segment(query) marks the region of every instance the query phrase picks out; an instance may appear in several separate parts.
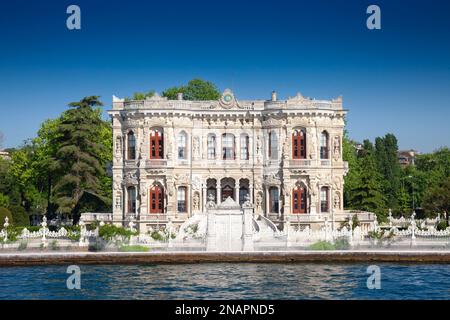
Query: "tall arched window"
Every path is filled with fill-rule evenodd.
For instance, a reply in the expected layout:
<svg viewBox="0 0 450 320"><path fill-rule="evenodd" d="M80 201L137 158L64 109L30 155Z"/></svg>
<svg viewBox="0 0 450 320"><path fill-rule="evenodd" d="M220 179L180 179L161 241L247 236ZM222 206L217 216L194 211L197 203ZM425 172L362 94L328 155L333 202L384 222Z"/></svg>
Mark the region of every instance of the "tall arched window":
<svg viewBox="0 0 450 320"><path fill-rule="evenodd" d="M163 133L161 129L152 129L150 132L150 159L163 159L163 152L164 148L163 141Z"/></svg>
<svg viewBox="0 0 450 320"><path fill-rule="evenodd" d="M320 158L323 159L329 159L329 146L328 148L329 142L329 136L327 132L325 131L324 130L321 134L320 141Z"/></svg>
<svg viewBox="0 0 450 320"><path fill-rule="evenodd" d="M222 135L222 159L225 160L235 160L235 138L233 134L226 133Z"/></svg>
<svg viewBox="0 0 450 320"><path fill-rule="evenodd" d="M247 134L243 134L241 135L240 144L240 159L243 160L249 160L249 137Z"/></svg>
<svg viewBox="0 0 450 320"><path fill-rule="evenodd" d="M136 159L136 142L135 137L133 131L130 131L127 135L127 158L128 160L132 160Z"/></svg>
<svg viewBox="0 0 450 320"><path fill-rule="evenodd" d="M213 134L209 134L207 138L207 156L209 160L212 160L216 158L216 136Z"/></svg>
<svg viewBox="0 0 450 320"><path fill-rule="evenodd" d="M329 187L328 187L325 186L320 189L320 198L321 212L329 212Z"/></svg>
<svg viewBox="0 0 450 320"><path fill-rule="evenodd" d="M133 186L131 186L127 188L127 212L130 213L136 213L136 188Z"/></svg>
<svg viewBox="0 0 450 320"><path fill-rule="evenodd" d="M306 131L303 127L299 129L295 129L292 136L292 141L293 159L306 159Z"/></svg>
<svg viewBox="0 0 450 320"><path fill-rule="evenodd" d="M239 190L239 204L241 205L246 201L246 197L249 193L249 191L247 187L245 186L241 186Z"/></svg>
<svg viewBox="0 0 450 320"><path fill-rule="evenodd" d="M306 213L307 211L307 195L306 188L302 187L295 187L293 191L293 208L292 212L295 214Z"/></svg>
<svg viewBox="0 0 450 320"><path fill-rule="evenodd" d="M178 159L186 159L187 157L187 136L185 132L183 131L179 133L177 140L177 145Z"/></svg>
<svg viewBox="0 0 450 320"><path fill-rule="evenodd" d="M187 187L181 186L183 187L178 187L177 192L177 211L181 213L183 213L187 212Z"/></svg>
<svg viewBox="0 0 450 320"><path fill-rule="evenodd" d="M269 190L269 212L272 213L278 213L279 211L279 195L278 188L276 187L270 187Z"/></svg>
<svg viewBox="0 0 450 320"><path fill-rule="evenodd" d="M277 160L278 158L278 140L277 135L275 131L271 131L270 133L269 131L269 159L273 160Z"/></svg>
<svg viewBox="0 0 450 320"><path fill-rule="evenodd" d="M162 188L158 185L151 187L149 194L149 213L164 213L164 192Z"/></svg>

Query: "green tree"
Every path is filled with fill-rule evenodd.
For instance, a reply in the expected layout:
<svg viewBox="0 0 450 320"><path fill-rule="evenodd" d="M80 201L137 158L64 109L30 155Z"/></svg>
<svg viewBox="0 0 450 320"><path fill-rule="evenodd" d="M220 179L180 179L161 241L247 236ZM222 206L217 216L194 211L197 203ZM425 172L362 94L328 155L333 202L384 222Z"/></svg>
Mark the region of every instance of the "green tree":
<svg viewBox="0 0 450 320"><path fill-rule="evenodd" d="M101 139L102 121L99 116L99 112L92 108L102 105L98 96L90 96L84 98L78 102L73 102L68 105L73 108L65 112L64 116L57 130L57 135L54 141L58 147L53 163L57 179L54 188L55 201L58 206L58 212L64 214L71 214L77 222L80 210L83 206L83 199L96 199L99 204L108 204L111 200L103 195L100 178L105 175L104 168L102 165L102 155L105 151Z"/></svg>
<svg viewBox="0 0 450 320"><path fill-rule="evenodd" d="M402 174L401 167L398 161L398 143L396 137L392 134L387 134L383 137L377 137L375 141L375 157L377 162L378 170L382 176L382 191L386 200L386 205L390 208L396 209L398 206L398 197L400 192L401 176Z"/></svg>
<svg viewBox="0 0 450 320"><path fill-rule="evenodd" d="M349 190L349 202L352 209L355 209L374 212L382 219L385 217L384 206L384 199L381 190L381 177L377 170L377 166L374 154L373 145L367 140L364 141L364 146L359 155L356 167L354 169L358 177L357 181L351 190Z"/></svg>
<svg viewBox="0 0 450 320"><path fill-rule="evenodd" d="M29 226L30 224L29 217L24 207L16 205L14 206L9 207L14 223L15 226Z"/></svg>
<svg viewBox="0 0 450 320"><path fill-rule="evenodd" d="M430 188L425 192L423 200L423 206L426 210L435 214L440 213L445 213L446 218L448 218L448 214L450 210L450 177L448 177L438 185Z"/></svg>
<svg viewBox="0 0 450 320"><path fill-rule="evenodd" d="M344 131L343 144L343 160L348 162L348 166L349 170L347 174L344 178L344 207L352 207L350 200L351 198L351 190L355 189L357 185L359 177L358 175L359 173L357 167L358 164L356 143L348 138L348 134L347 131Z"/></svg>
<svg viewBox="0 0 450 320"><path fill-rule="evenodd" d="M11 213L8 209L4 207L0 207L0 229L3 229L3 225L5 221L5 219L7 216L9 220L9 224L12 224L13 222L13 218Z"/></svg>
<svg viewBox="0 0 450 320"><path fill-rule="evenodd" d="M167 98L173 100L177 99L177 93L183 93L183 100L216 100L220 98L220 93L217 88L216 85L211 82L200 79L191 79L186 86L175 87L169 88L163 91L162 95Z"/></svg>
<svg viewBox="0 0 450 320"><path fill-rule="evenodd" d="M146 98L150 98L154 96L155 92L154 90L150 90L146 92L135 92L132 97L131 99L128 97L125 98L126 101L133 100L145 100Z"/></svg>

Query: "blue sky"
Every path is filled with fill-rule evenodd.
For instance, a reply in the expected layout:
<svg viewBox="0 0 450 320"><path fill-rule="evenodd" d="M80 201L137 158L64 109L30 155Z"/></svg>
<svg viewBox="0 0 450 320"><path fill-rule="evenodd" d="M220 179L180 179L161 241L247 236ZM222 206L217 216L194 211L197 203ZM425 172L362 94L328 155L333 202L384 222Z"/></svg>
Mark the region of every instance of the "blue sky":
<svg viewBox="0 0 450 320"><path fill-rule="evenodd" d="M413 148L426 152L450 144L450 1L340 1L336 0L304 1L233 1L99 1L18 1L0 3L0 130L4 135L4 147L19 146L24 139L34 137L42 120L55 117L66 109L68 103L89 95L100 95L108 110L113 94L124 97L138 91L153 89L159 91L171 86L183 84L196 76L215 82L221 90L231 87L238 99L269 98L271 90L276 90L280 98L292 97L298 90L305 96L327 99L343 95L344 105L349 111L347 128L351 137L360 141L392 132L398 137L400 149ZM66 9L72 3L81 7L82 30L70 32L66 27ZM375 3L381 7L382 29L373 31L366 29L366 7Z"/></svg>

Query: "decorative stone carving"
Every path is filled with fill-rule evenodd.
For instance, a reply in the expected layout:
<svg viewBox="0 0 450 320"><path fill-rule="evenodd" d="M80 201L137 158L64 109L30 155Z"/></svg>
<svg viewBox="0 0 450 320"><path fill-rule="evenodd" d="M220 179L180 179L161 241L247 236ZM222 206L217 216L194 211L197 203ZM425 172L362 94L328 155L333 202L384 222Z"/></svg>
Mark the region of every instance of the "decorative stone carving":
<svg viewBox="0 0 450 320"><path fill-rule="evenodd" d="M341 150L340 143L340 136L335 136L334 139L333 146L334 144L333 154L334 160L337 161L340 159L340 148Z"/></svg>
<svg viewBox="0 0 450 320"><path fill-rule="evenodd" d="M214 200L214 195L210 194L208 196L208 202L206 204L206 209L215 209L217 206L216 202Z"/></svg>
<svg viewBox="0 0 450 320"><path fill-rule="evenodd" d="M115 195L115 208L119 210L120 210L122 206L121 203L122 193L119 191L117 191Z"/></svg>
<svg viewBox="0 0 450 320"><path fill-rule="evenodd" d="M200 209L200 196L198 192L194 192L192 203L193 205L193 210L195 211L199 211Z"/></svg>
<svg viewBox="0 0 450 320"><path fill-rule="evenodd" d="M138 180L136 176L136 173L132 172L127 172L129 173L125 174L122 184L126 186L127 185L138 185Z"/></svg>
<svg viewBox="0 0 450 320"><path fill-rule="evenodd" d="M258 192L256 196L256 209L259 211L263 210L262 209L262 203L263 199L262 192Z"/></svg>
<svg viewBox="0 0 450 320"><path fill-rule="evenodd" d="M122 137L121 135L117 135L115 139L115 157L117 158L121 158L122 156Z"/></svg>
<svg viewBox="0 0 450 320"><path fill-rule="evenodd" d="M240 107L233 93L230 89L225 89L219 101L220 106L225 109L230 109L234 107Z"/></svg>
<svg viewBox="0 0 450 320"><path fill-rule="evenodd" d="M336 210L340 210L341 208L340 193L336 191L334 194L334 209Z"/></svg>
<svg viewBox="0 0 450 320"><path fill-rule="evenodd" d="M195 136L193 140L193 154L195 159L199 159L200 157L200 141L198 136Z"/></svg>

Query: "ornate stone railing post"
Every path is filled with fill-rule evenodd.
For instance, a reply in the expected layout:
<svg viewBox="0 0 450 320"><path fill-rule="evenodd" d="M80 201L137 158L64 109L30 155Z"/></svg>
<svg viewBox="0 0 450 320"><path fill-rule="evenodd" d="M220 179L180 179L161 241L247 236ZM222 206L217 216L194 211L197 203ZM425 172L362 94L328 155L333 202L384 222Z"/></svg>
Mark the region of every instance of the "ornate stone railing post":
<svg viewBox="0 0 450 320"><path fill-rule="evenodd" d="M349 245L352 246L353 246L353 230L352 226L353 226L352 216L350 214L349 217L349 237L348 235Z"/></svg>
<svg viewBox="0 0 450 320"><path fill-rule="evenodd" d="M168 246L169 248L172 247L171 237L172 229L172 219L170 216L168 219L167 229L168 231Z"/></svg>
<svg viewBox="0 0 450 320"><path fill-rule="evenodd" d="M416 214L414 210L411 216L411 246L415 246L416 245L415 238L416 240L415 231L416 227L415 216Z"/></svg>
<svg viewBox="0 0 450 320"><path fill-rule="evenodd" d="M4 244L8 243L7 242L8 237L8 233L7 229L9 225L9 218L7 217L5 217L5 221L3 225L4 227Z"/></svg>
<svg viewBox="0 0 450 320"><path fill-rule="evenodd" d="M136 232L136 227L135 229L136 224L134 222L134 218L132 217L130 217L130 220L128 225L130 232ZM136 236L132 235L130 237L130 245L134 244L135 242L135 237Z"/></svg>
<svg viewBox="0 0 450 320"><path fill-rule="evenodd" d="M47 247L47 241L46 237L47 231L47 220L46 216L44 216L41 224L42 228L41 227L42 233L42 243L43 247Z"/></svg>
<svg viewBox="0 0 450 320"><path fill-rule="evenodd" d="M242 220L244 221L243 226L243 251L252 251L254 250L253 239L252 224L253 220L253 211L254 207L250 200L250 196L248 193L245 197L245 201L242 206L243 210L244 219Z"/></svg>
<svg viewBox="0 0 450 320"><path fill-rule="evenodd" d="M82 218L81 217L79 223L80 229L80 233L79 246L85 246L86 227L86 226Z"/></svg>
<svg viewBox="0 0 450 320"><path fill-rule="evenodd" d="M325 241L329 241L329 235L328 228L329 226L328 217L323 218L325 219L324 223L325 231Z"/></svg>
<svg viewBox="0 0 450 320"><path fill-rule="evenodd" d="M392 211L393 210L389 209L388 218L389 222L389 226L391 230L393 224L392 221L393 217L392 216Z"/></svg>

